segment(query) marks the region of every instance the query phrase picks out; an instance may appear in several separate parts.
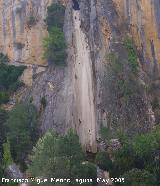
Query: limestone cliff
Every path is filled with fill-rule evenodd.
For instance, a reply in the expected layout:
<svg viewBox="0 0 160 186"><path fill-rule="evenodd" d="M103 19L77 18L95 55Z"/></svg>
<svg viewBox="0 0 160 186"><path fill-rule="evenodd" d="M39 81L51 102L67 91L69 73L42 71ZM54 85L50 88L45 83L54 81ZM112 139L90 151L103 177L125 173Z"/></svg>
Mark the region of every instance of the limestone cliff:
<svg viewBox="0 0 160 186"><path fill-rule="evenodd" d="M59 132L64 133L70 128L74 128L80 136L81 142L87 151L97 152L97 139L99 135L99 129L103 125L109 128L112 132L121 128L131 133L143 132L152 128L155 123L156 117L151 105L151 100L146 90L146 86L152 81L152 77L157 76L158 61L160 60L159 47L159 24L158 1L135 0L65 0L60 2L66 4L64 31L68 47L67 52L68 52L67 67L50 66L33 79L33 85L25 89L22 95L22 100L32 101L40 111L40 121L43 131L54 128ZM0 40L1 50L9 55L12 62L21 62L27 64L44 65L48 64L43 59L42 39L47 33L44 21L46 14L47 6L53 1L41 0L6 0L0 0L0 8L2 13L0 27ZM139 72L134 80L138 82L136 92L137 93L126 102L123 97L116 88L114 80L110 82L111 77L106 66L108 62L105 57L107 53L115 52L119 62L124 62L128 60L127 51L123 44L123 38L128 34L132 36L138 51L139 61ZM33 14L36 19L35 24L31 26L27 22ZM44 109L41 103L42 97L45 97L47 105ZM124 75L127 79L130 72L126 70ZM123 63L124 69L128 69ZM77 3L79 7L76 10ZM31 65L32 71L34 71Z"/></svg>
<svg viewBox="0 0 160 186"><path fill-rule="evenodd" d="M47 7L49 4L49 0L45 1L46 0L35 1L37 0L31 1L25 0L21 1L15 0L1 0L0 3L1 14L0 27L1 36L0 39L0 46L1 50L8 54L8 55L11 60L12 61L16 61L25 63L36 64L46 64L46 60L45 62L42 57L43 56L42 41L43 37L47 34L45 26L44 21L46 14ZM29 25L29 19L31 19L31 17L34 17L35 21L34 25Z"/></svg>
<svg viewBox="0 0 160 186"><path fill-rule="evenodd" d="M146 66L145 69L151 72L152 71L151 66L158 64L160 60L160 52L159 54L160 44L159 40L160 38L160 12L159 14L160 2L157 0L147 0L149 1L143 0L120 0L118 1L114 0L115 5L117 9L117 11L122 20L126 22L129 31L132 36L133 37L138 50L139 50L141 59L141 62Z"/></svg>

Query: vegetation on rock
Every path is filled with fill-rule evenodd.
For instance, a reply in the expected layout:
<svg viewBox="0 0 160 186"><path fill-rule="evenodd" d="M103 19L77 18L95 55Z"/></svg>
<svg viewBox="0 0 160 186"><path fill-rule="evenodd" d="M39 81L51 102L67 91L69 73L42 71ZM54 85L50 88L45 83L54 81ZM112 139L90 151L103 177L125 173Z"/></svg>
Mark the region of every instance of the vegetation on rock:
<svg viewBox="0 0 160 186"><path fill-rule="evenodd" d="M20 66L18 67L10 65L2 64L0 64L0 104L5 103L7 103L9 99L10 94L17 90L17 88L18 88L24 84L18 80L19 77L23 72L25 68L24 66Z"/></svg>
<svg viewBox="0 0 160 186"><path fill-rule="evenodd" d="M29 167L29 171L31 175L36 177L38 176L42 178L50 177L63 178L71 178L73 182L71 185L78 185L79 183L74 182L74 178L96 178L96 168L93 164L85 162L85 157L84 152L83 152L79 142L78 136L71 131L70 130L68 134L64 136L60 136L54 132L49 132L44 135L38 142L34 149L33 148L33 153L31 157L31 163ZM87 186L92 185L92 186L96 183L91 183L87 184L81 184ZM43 185L49 185L49 183L45 184Z"/></svg>
<svg viewBox="0 0 160 186"><path fill-rule="evenodd" d="M9 62L9 60L8 56L0 52L0 65L1 63L5 63Z"/></svg>
<svg viewBox="0 0 160 186"><path fill-rule="evenodd" d="M61 29L62 31L63 29L64 21L65 7L63 5L57 4L52 4L52 5L48 7L47 12L47 17L45 21L47 25L47 26L49 33L51 29L52 31L52 27L57 27Z"/></svg>
<svg viewBox="0 0 160 186"><path fill-rule="evenodd" d="M20 104L16 106L15 107L12 111L9 112L7 121L6 122L7 130L7 134L11 147L11 153L14 161L18 163L23 164L25 159L30 151L31 151L33 145L34 145L37 138L37 129L36 131L37 125L37 112L35 107L31 104Z"/></svg>
<svg viewBox="0 0 160 186"><path fill-rule="evenodd" d="M112 165L113 167L112 162L108 154L106 153L108 152L98 152L96 156L96 160L95 160L97 165L103 170L108 171L112 170Z"/></svg>
<svg viewBox="0 0 160 186"><path fill-rule="evenodd" d="M149 172L145 170L135 169L133 169L129 171L122 176L123 177L125 181L124 180L123 186L141 186L139 185L144 186L155 186L156 184L156 180L154 176L154 175Z"/></svg>
<svg viewBox="0 0 160 186"><path fill-rule="evenodd" d="M48 29L49 34L48 35L46 38L45 37L43 42L44 50L44 58L47 59L50 64L53 63L57 65L61 65L65 64L67 55L66 50L66 43L63 31L64 17L65 9L63 5L56 4L52 4L52 5L48 7L46 22Z"/></svg>
<svg viewBox="0 0 160 186"><path fill-rule="evenodd" d="M4 170L6 168L13 163L12 157L10 149L10 144L8 140L7 141L7 142L3 144L3 149L4 153L3 151L3 158L2 163Z"/></svg>
<svg viewBox="0 0 160 186"><path fill-rule="evenodd" d="M111 167L110 161L108 155L106 158L104 154L102 154L98 155L98 159L97 161L98 165L104 169L104 168L106 164L109 170L112 177L122 177L126 178L125 184L123 183L122 185L129 185L133 186L140 185L148 186L148 185L152 186L159 185L160 183L160 177L159 179L160 171L160 156L159 152L160 146L160 128L157 128L150 132L145 134L139 135L133 138L127 138L125 142L126 143L123 143L121 148L112 153L113 163Z"/></svg>
<svg viewBox="0 0 160 186"><path fill-rule="evenodd" d="M65 64L66 56L67 56L66 51L66 45L64 35L60 28L56 27L52 27L52 28L49 33L49 36L45 38L43 43L44 49L44 57L50 62L52 62L57 65L61 65Z"/></svg>
<svg viewBox="0 0 160 186"><path fill-rule="evenodd" d="M139 64L138 63L138 59L135 48L134 47L132 40L128 37L124 39L124 44L128 52L128 58L129 64L131 67L133 73L137 73L138 71Z"/></svg>
<svg viewBox="0 0 160 186"><path fill-rule="evenodd" d="M32 15L30 16L29 17L27 23L28 26L31 27L35 25L36 25L37 21L36 17Z"/></svg>

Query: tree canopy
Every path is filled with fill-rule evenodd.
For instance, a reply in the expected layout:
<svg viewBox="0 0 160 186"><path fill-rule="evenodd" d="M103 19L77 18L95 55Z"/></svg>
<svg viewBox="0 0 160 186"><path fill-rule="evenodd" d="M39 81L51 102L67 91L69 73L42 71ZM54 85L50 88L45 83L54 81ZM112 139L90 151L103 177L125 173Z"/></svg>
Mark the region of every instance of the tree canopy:
<svg viewBox="0 0 160 186"><path fill-rule="evenodd" d="M17 104L13 110L9 112L8 120L6 121L6 125L8 129L7 131L7 135L10 143L11 145L11 151L14 161L20 163L18 162L23 162L27 155L29 151L32 147L35 141L36 136L37 116L37 112L35 107L31 104Z"/></svg>
<svg viewBox="0 0 160 186"><path fill-rule="evenodd" d="M65 136L61 136L52 131L47 133L39 140L37 144L33 150L33 153L31 157L31 163L29 167L29 171L31 175L31 176L35 176L45 178L55 177L58 178L68 178L72 179L80 177L95 178L96 176L96 168L93 164L89 163L83 164L85 160L85 156L79 142L78 136L71 131L66 135ZM76 186L74 185L78 184L73 181L72 185ZM92 183L88 184L91 185L95 185ZM47 182L47 186L50 185ZM53 185L54 185L54 183L50 184ZM67 185L66 183L63 185ZM82 184L83 186L86 184Z"/></svg>

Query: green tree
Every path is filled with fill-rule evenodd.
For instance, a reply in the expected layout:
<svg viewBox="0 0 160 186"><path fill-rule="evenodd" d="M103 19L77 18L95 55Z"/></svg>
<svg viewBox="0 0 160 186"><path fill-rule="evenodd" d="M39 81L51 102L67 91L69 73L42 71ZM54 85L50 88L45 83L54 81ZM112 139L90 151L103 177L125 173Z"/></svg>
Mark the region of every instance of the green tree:
<svg viewBox="0 0 160 186"><path fill-rule="evenodd" d="M23 72L25 68L24 66L20 66L18 67L10 65L10 66L4 64L0 64L0 90L9 90L10 86L14 84L16 82L17 82L19 77Z"/></svg>
<svg viewBox="0 0 160 186"><path fill-rule="evenodd" d="M4 110L0 109L0 130L1 128L0 133L0 163L2 161L3 153L3 144L6 140L6 129L4 123L6 122L7 116L7 112Z"/></svg>
<svg viewBox="0 0 160 186"><path fill-rule="evenodd" d="M133 40L132 42L131 38L127 37L126 39L125 37L124 44L128 52L128 58L129 64L131 67L133 73L137 73L138 71L138 67L139 67L137 54L133 44Z"/></svg>
<svg viewBox="0 0 160 186"><path fill-rule="evenodd" d="M75 186L79 186L80 184L81 183L75 182L75 179L92 179L92 182L86 183L81 184L83 186L97 186L96 180L97 176L97 170L95 164L88 162L83 162L83 163L78 166L79 165L73 166L72 173L72 177L74 178L73 181L74 179L73 184Z"/></svg>
<svg viewBox="0 0 160 186"><path fill-rule="evenodd" d="M0 52L0 63L5 63L9 62L9 60L8 56Z"/></svg>
<svg viewBox="0 0 160 186"><path fill-rule="evenodd" d="M2 160L3 160L3 151L4 153L3 147L3 143L5 143L6 139L6 129L4 123L5 123L7 118L7 114L5 110L0 109L0 178L4 176L4 172Z"/></svg>
<svg viewBox="0 0 160 186"><path fill-rule="evenodd" d="M29 167L29 172L32 176L36 176L44 178L50 177L65 178L70 178L74 180L76 178L82 178L82 177L86 178L86 176L89 178L95 177L96 173L96 167L89 163L84 163L85 161L85 157L79 142L78 136L72 131L69 131L67 135L63 136L60 136L53 132L49 132L44 135L38 142L36 146L33 150L33 153L31 157L31 163ZM70 185L74 185L75 186L75 182L73 181ZM51 185L55 185L57 186L59 184L51 183ZM91 182L89 185L93 185ZM65 183L64 185L68 185L68 184ZM47 186L50 184L48 183L47 183ZM87 186L88 185L82 184L83 185Z"/></svg>
<svg viewBox="0 0 160 186"><path fill-rule="evenodd" d="M33 144L34 144L36 136L37 116L37 112L35 107L31 104L20 104L16 106L15 107L12 111L9 112L9 116L7 122L6 121L6 125L8 128L8 138L10 142L11 146L11 151L13 158L16 162L23 163L28 153L31 149Z"/></svg>
<svg viewBox="0 0 160 186"><path fill-rule="evenodd" d="M124 183L121 185L126 186L155 186L156 184L156 178L152 174L145 170L133 169L129 171L123 175L122 176L124 179Z"/></svg>
<svg viewBox="0 0 160 186"><path fill-rule="evenodd" d="M18 80L19 77L23 72L25 68L24 66L20 66L18 67L10 65L7 65L3 63L1 64L0 65L0 104L6 103L10 100L9 99L10 94L17 90L17 88L18 88L24 84Z"/></svg>
<svg viewBox="0 0 160 186"><path fill-rule="evenodd" d="M96 162L97 164L101 169L107 171L105 170L109 171L112 170L113 167L112 162L112 161L109 156L106 152L98 152L96 156Z"/></svg>
<svg viewBox="0 0 160 186"><path fill-rule="evenodd" d="M52 132L47 132L43 137L39 139L36 145L33 149L32 155L31 158L32 163L31 164L29 167L29 172L30 172L32 176L50 176L53 172L54 168L55 152L56 154L58 136L57 135L56 133Z"/></svg>
<svg viewBox="0 0 160 186"><path fill-rule="evenodd" d="M49 36L45 38L43 42L44 50L44 56L48 61L53 63L57 65L60 65L65 64L66 56L67 56L66 51L66 44L63 31L61 31L61 29L57 27L54 27L50 30L49 35Z"/></svg>
<svg viewBox="0 0 160 186"><path fill-rule="evenodd" d="M68 158L70 162L71 166L78 164L84 160L84 154L82 150L81 145L80 145L78 136L71 130L63 137L60 137L59 142L58 140L58 144L57 155L62 157L64 156Z"/></svg>
<svg viewBox="0 0 160 186"><path fill-rule="evenodd" d="M2 163L4 170L6 168L13 163L13 162L10 149L10 144L8 140L7 141L7 142L3 144L3 151L4 151L3 155L3 159Z"/></svg>
<svg viewBox="0 0 160 186"><path fill-rule="evenodd" d="M65 7L63 5L57 4L52 4L52 5L48 7L47 12L47 16L46 21L45 19L48 29L49 33L52 28L53 27L58 27L62 30L63 29L64 21Z"/></svg>
<svg viewBox="0 0 160 186"><path fill-rule="evenodd" d="M113 164L114 170L112 171L112 175L115 176L119 176L125 174L133 169L139 169L145 171L147 171L155 177L157 182L156 181L157 186L160 182L160 177L159 179L160 171L160 156L159 152L160 146L160 129L158 126L157 128L145 134L139 135L131 139L128 138L126 143L122 144L122 147L114 153L114 159Z"/></svg>

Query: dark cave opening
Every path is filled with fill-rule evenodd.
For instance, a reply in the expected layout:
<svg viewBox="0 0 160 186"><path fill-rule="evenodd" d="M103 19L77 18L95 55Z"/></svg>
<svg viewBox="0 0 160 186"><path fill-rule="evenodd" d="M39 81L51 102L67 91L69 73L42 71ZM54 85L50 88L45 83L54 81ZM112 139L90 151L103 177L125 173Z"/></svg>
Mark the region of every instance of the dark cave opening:
<svg viewBox="0 0 160 186"><path fill-rule="evenodd" d="M73 9L76 10L80 10L80 8L79 4L77 0L72 0L73 4Z"/></svg>

